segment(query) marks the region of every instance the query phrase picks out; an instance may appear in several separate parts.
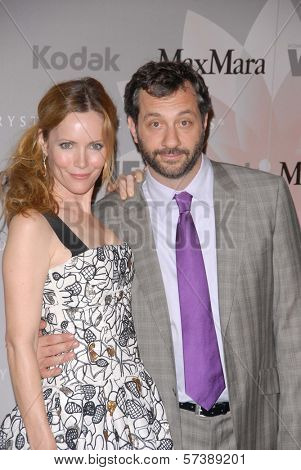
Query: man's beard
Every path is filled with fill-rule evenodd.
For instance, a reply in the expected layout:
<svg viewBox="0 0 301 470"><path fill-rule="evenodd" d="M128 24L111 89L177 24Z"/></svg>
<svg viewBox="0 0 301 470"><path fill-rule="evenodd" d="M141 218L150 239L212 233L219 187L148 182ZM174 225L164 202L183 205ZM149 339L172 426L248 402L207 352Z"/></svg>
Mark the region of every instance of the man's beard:
<svg viewBox="0 0 301 470"><path fill-rule="evenodd" d="M154 151L150 153L145 149L143 141L140 139L139 134L137 137L139 149L144 163L150 167L160 175L172 179L176 179L182 177L191 171L199 160L201 154L203 149L205 137L205 130L203 130L199 139L191 153L187 148L174 147L176 148L166 148ZM184 154L186 157L180 166L173 165L173 162L162 164L157 156L161 154L176 155Z"/></svg>

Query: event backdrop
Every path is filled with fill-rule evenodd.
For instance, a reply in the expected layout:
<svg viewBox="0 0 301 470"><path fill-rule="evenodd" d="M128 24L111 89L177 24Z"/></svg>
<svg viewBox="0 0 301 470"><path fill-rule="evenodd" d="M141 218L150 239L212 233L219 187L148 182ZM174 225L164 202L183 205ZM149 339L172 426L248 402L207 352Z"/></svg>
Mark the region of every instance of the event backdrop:
<svg viewBox="0 0 301 470"><path fill-rule="evenodd" d="M118 107L120 119L118 159L118 171L127 173L141 164L129 134L123 112L122 96L125 84L138 67L149 60L185 60L191 62L202 73L212 95L215 113L207 153L211 158L283 175L289 185L301 221L301 0L86 0L0 0L0 156L2 168L23 131L34 122L37 103L46 90L56 82L89 75L102 81ZM4 339L5 325L3 296L1 296L0 349L0 421L14 404L7 363ZM1 235L1 252L5 243L5 230Z"/></svg>

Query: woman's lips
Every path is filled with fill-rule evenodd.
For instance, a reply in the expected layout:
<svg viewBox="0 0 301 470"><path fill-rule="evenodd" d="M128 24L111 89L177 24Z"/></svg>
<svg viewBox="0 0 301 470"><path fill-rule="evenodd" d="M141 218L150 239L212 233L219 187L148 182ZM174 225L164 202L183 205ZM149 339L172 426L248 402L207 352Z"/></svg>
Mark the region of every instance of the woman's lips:
<svg viewBox="0 0 301 470"><path fill-rule="evenodd" d="M89 178L90 174L90 173L86 174L70 174L70 176L76 179L81 180Z"/></svg>

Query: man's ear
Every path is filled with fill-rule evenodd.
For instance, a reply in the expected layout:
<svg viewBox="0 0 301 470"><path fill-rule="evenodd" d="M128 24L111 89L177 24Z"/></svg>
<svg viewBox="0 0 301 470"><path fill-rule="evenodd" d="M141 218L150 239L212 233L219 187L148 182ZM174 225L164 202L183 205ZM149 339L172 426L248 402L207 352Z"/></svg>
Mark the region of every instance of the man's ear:
<svg viewBox="0 0 301 470"><path fill-rule="evenodd" d="M128 117L127 121L128 123L128 127L130 131L132 136L135 143L138 144L138 140L137 135L136 125L134 121L131 117Z"/></svg>
<svg viewBox="0 0 301 470"><path fill-rule="evenodd" d="M208 121L208 113L204 116L203 125L203 129L206 130Z"/></svg>
<svg viewBox="0 0 301 470"><path fill-rule="evenodd" d="M47 155L48 153L48 147L47 143L44 139L42 130L40 129L39 128L38 135L38 142L42 149L43 153L43 154Z"/></svg>

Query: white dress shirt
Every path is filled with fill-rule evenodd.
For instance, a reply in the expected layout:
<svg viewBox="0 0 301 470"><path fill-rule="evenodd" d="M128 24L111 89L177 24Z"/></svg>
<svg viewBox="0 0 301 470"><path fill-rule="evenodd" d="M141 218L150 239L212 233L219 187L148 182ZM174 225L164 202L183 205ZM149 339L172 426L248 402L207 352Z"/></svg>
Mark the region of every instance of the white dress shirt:
<svg viewBox="0 0 301 470"><path fill-rule="evenodd" d="M220 324L218 293L215 220L213 196L213 183L214 179L213 170L210 160L203 154L201 167L197 174L188 186L179 192L160 183L147 171L145 180L142 186L143 192L149 208L152 227L155 242L165 289L170 319L175 359L179 402L193 401L185 392L185 387L183 353L181 321L177 278L176 259L176 232L179 215L179 210L176 202L173 198L175 194L184 191L192 195L191 213L195 224L202 250L208 283L213 315L224 376L226 381L223 347ZM227 387L217 401L229 401Z"/></svg>

